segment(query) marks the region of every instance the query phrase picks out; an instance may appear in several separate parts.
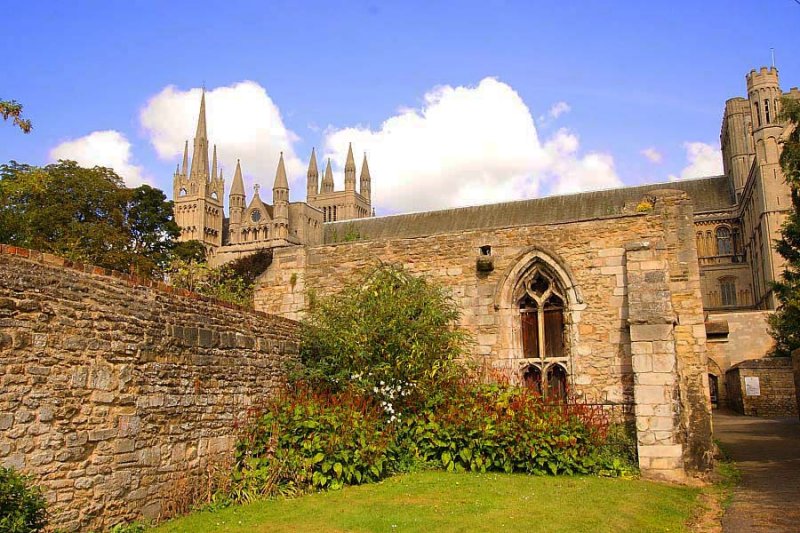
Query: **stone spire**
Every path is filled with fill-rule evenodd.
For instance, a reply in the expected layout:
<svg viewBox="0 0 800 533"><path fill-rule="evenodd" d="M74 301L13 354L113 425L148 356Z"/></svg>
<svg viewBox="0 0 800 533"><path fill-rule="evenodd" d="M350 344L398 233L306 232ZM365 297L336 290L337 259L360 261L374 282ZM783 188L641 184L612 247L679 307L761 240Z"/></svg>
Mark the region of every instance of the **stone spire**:
<svg viewBox="0 0 800 533"><path fill-rule="evenodd" d="M232 197L237 195L243 197L245 196L245 193L241 168L240 164L240 160L237 159L237 163L233 180L229 196Z"/></svg>
<svg viewBox="0 0 800 533"><path fill-rule="evenodd" d="M353 154L352 147L352 143L350 143L348 148L348 152L346 161L345 166L345 191L355 191L356 185L356 167Z"/></svg>
<svg viewBox="0 0 800 533"><path fill-rule="evenodd" d="M319 188L319 175L315 151L315 148L312 148L307 174L307 201L314 197L319 193L318 186Z"/></svg>
<svg viewBox="0 0 800 533"><path fill-rule="evenodd" d="M289 211L289 189L283 156L283 152L281 152L273 188L273 230L272 234L274 238L284 239L288 238Z"/></svg>
<svg viewBox="0 0 800 533"><path fill-rule="evenodd" d="M327 163L322 183L322 193L328 193L334 191L334 184L330 158L329 157Z"/></svg>
<svg viewBox="0 0 800 533"><path fill-rule="evenodd" d="M206 121L205 98L205 90L203 89L201 100L196 133L194 140L191 169L191 177L201 179L208 181L209 177L208 144Z"/></svg>
<svg viewBox="0 0 800 533"><path fill-rule="evenodd" d="M212 169L211 167L211 180L214 181L217 179L218 170L217 161L217 151L215 143L213 146Z"/></svg>
<svg viewBox="0 0 800 533"><path fill-rule="evenodd" d="M288 191L289 187L284 163L283 152L281 152L273 188L273 191L277 189L285 189Z"/></svg>
<svg viewBox="0 0 800 533"><path fill-rule="evenodd" d="M187 175L188 169L188 140L186 140L185 145L182 165L181 172L184 176Z"/></svg>
<svg viewBox="0 0 800 533"><path fill-rule="evenodd" d="M367 160L366 152L363 159L360 177L360 192L363 197L369 202L371 198L371 178Z"/></svg>

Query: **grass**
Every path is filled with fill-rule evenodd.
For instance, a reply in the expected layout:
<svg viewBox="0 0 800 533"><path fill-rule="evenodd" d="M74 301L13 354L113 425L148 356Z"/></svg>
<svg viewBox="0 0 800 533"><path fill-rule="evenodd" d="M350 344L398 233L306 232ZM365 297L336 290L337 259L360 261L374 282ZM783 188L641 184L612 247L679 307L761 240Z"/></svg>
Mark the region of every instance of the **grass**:
<svg viewBox="0 0 800 533"><path fill-rule="evenodd" d="M162 524L154 532L332 532L355 531L422 532L445 531L623 532L627 531L668 532L686 531L685 525L695 507L699 490L695 488L666 485L639 480L611 479L592 477L540 477L512 474L461 474L430 471L393 477L377 484L349 487L339 491L313 494L293 499L269 500L213 512L203 511Z"/></svg>

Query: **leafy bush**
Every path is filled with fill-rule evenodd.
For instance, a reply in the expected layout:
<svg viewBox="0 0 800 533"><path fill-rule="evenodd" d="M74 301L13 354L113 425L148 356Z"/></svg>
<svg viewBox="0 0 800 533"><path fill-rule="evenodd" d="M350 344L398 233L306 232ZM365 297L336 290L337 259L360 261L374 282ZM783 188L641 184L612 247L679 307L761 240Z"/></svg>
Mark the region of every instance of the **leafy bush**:
<svg viewBox="0 0 800 533"><path fill-rule="evenodd" d="M24 533L40 531L47 525L46 509L46 503L39 489L30 485L28 480L12 469L0 467L0 531L10 533Z"/></svg>
<svg viewBox="0 0 800 533"><path fill-rule="evenodd" d="M355 385L365 393L381 396L405 390L405 394L394 398L398 403L407 404L420 401L436 390L438 384L463 374L464 367L459 361L464 354L467 341L465 333L457 328L459 313L456 303L445 289L422 278L415 277L397 267L381 265L363 278L348 285L339 293L323 299L313 299L301 330L301 367L299 377L313 386L336 391Z"/></svg>
<svg viewBox="0 0 800 533"><path fill-rule="evenodd" d="M315 392L305 387L296 392L289 393L269 402L265 411L250 424L244 438L239 441L236 450L231 497L238 501L248 501L257 496L300 493L310 489L337 489L343 486L377 481L396 471L401 463L393 429L386 424L383 411L371 398L349 391L334 395L328 392Z"/></svg>
<svg viewBox="0 0 800 533"><path fill-rule="evenodd" d="M405 438L418 457L449 471L488 471L519 472L542 475L599 473L616 476L630 468L630 464L616 450L609 455L607 448L609 423L605 415L582 404L572 403L557 405L543 403L540 396L526 389L467 383L458 385L450 390L446 400L410 419L404 420Z"/></svg>

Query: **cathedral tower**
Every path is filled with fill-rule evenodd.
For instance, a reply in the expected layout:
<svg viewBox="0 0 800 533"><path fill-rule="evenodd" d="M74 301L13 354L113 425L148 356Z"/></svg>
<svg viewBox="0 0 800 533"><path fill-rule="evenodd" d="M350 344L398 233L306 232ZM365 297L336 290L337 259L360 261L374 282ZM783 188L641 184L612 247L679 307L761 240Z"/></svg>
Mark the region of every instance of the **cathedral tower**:
<svg viewBox="0 0 800 533"><path fill-rule="evenodd" d="M356 187L356 168L352 148L352 144L349 144L345 165L345 191L355 191Z"/></svg>
<svg viewBox="0 0 800 533"><path fill-rule="evenodd" d="M229 196L229 212L230 216L229 227L229 239L231 244L235 244L239 242L240 233L239 229L243 221L243 214L246 207L246 200L242 174L240 160L237 159L237 163L233 180Z"/></svg>
<svg viewBox="0 0 800 533"><path fill-rule="evenodd" d="M368 165L366 153L365 152L362 164L360 176L360 193L369 204L371 201L371 178Z"/></svg>
<svg viewBox="0 0 800 533"><path fill-rule="evenodd" d="M208 155L209 145L206 126L205 95L204 90L201 97L196 134L194 139L191 168L188 159L188 140L185 145L182 168L173 176L175 212L176 223L181 227L180 241L197 240L203 243L209 248L214 248L222 245L223 210L224 179L219 175L216 158L216 147L214 147L213 171L209 162Z"/></svg>
<svg viewBox="0 0 800 533"><path fill-rule="evenodd" d="M319 194L318 188L319 186L319 175L316 158L315 149L312 148L307 174L307 201L310 201Z"/></svg>

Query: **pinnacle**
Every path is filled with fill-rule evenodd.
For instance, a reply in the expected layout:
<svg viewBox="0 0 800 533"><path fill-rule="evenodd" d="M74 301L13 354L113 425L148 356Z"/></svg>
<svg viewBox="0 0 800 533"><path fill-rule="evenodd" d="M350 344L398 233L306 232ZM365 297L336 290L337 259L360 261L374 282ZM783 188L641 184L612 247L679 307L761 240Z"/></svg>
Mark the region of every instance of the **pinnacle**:
<svg viewBox="0 0 800 533"><path fill-rule="evenodd" d="M237 158L237 162L234 176L233 181L230 192L230 196L237 195L241 196L245 196L245 193L241 168L240 162Z"/></svg>
<svg viewBox="0 0 800 533"><path fill-rule="evenodd" d="M307 177L312 178L317 178L319 174L318 170L315 150L312 146L312 152L310 158L307 174Z"/></svg>
<svg viewBox="0 0 800 533"><path fill-rule="evenodd" d="M273 189L288 189L289 187L286 172L284 161L283 152L281 152L277 170L274 184Z"/></svg>

